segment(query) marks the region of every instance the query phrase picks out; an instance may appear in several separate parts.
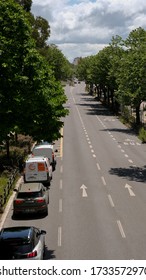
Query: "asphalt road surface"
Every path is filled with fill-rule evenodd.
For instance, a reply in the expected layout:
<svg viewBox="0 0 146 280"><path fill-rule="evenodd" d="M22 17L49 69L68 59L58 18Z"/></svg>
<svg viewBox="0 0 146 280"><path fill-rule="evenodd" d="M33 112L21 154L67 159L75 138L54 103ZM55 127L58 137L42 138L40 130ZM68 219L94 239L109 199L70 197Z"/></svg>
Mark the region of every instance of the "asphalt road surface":
<svg viewBox="0 0 146 280"><path fill-rule="evenodd" d="M64 127L62 131L63 138L55 142L55 146L58 150L56 171L53 174L53 180L51 184L49 192L50 198L48 216L44 217L30 217L13 220L12 215L13 211L11 202L9 203L10 207L3 226L24 225L32 225L37 226L47 231L46 240L46 259L69 260L91 260L95 259L108 260L119 260L146 259L146 166L145 162L146 146L127 128L120 122L117 116L111 115L109 111L101 105L101 103L85 92L85 84L82 82L73 86L67 85L65 89L68 100L66 106L71 113L64 119Z"/></svg>

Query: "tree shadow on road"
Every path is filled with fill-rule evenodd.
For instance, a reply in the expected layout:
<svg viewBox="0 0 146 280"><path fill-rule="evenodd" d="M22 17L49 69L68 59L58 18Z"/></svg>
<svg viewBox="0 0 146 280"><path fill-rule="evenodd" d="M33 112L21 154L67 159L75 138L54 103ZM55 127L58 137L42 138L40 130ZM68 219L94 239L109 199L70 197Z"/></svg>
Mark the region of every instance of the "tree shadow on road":
<svg viewBox="0 0 146 280"><path fill-rule="evenodd" d="M117 175L117 176L125 178L131 181L142 182L146 182L146 166L140 167L135 167L131 166L128 168L111 168L109 171L110 174L113 175Z"/></svg>
<svg viewBox="0 0 146 280"><path fill-rule="evenodd" d="M129 135L132 135L130 136L137 134L134 132L136 131L131 128L126 127L124 128L114 128L102 129L99 131L104 131L108 132L106 131L112 132L116 132L125 133Z"/></svg>

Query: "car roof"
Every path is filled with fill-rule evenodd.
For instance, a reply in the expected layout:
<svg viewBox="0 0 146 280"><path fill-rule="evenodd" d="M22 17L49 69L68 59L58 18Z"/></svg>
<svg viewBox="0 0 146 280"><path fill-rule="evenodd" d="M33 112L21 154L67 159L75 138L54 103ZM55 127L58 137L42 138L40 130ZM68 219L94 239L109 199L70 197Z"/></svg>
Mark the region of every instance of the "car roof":
<svg viewBox="0 0 146 280"><path fill-rule="evenodd" d="M39 143L38 141L36 145L53 145L54 143L52 141L50 142L43 140L42 139Z"/></svg>
<svg viewBox="0 0 146 280"><path fill-rule="evenodd" d="M33 148L36 149L42 149L46 148L47 149L53 149L53 145L49 144L45 144L41 145L38 145Z"/></svg>
<svg viewBox="0 0 146 280"><path fill-rule="evenodd" d="M20 186L19 192L37 192L41 190L42 188L42 183L38 182L33 182L31 183L22 183Z"/></svg>
<svg viewBox="0 0 146 280"><path fill-rule="evenodd" d="M33 227L23 226L19 226L21 227L10 227L2 228L0 234L0 240L11 241L13 239L19 239L17 238L22 239L28 241L26 242L30 241L31 237L32 237Z"/></svg>

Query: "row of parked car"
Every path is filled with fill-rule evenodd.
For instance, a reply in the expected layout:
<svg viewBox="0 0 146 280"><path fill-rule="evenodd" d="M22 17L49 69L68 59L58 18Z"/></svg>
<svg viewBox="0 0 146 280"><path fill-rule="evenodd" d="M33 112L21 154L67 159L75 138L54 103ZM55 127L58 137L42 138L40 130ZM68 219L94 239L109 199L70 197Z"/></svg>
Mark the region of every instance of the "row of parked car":
<svg viewBox="0 0 146 280"><path fill-rule="evenodd" d="M49 188L51 181L53 177L53 172L56 167L56 158L55 153L58 151L53 149L53 144L42 142L34 147L31 154L25 162L24 166L23 181L20 185L18 189L14 189L16 195L13 201L13 216L14 218L21 214L43 214L48 215L49 192ZM45 237L46 231L37 228L32 226L21 226L19 227L15 227L3 228L0 233L0 248L2 248L2 257L0 253L0 259L43 259L45 250Z"/></svg>

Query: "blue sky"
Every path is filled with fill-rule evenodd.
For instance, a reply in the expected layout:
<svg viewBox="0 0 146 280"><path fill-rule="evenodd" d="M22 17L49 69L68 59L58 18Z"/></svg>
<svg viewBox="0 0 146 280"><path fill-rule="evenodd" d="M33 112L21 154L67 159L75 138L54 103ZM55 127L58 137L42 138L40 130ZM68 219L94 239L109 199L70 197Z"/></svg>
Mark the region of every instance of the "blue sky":
<svg viewBox="0 0 146 280"><path fill-rule="evenodd" d="M51 28L51 35L48 41L48 44L56 44L71 63L75 57L83 57L95 54L109 44L113 36L120 35L123 39L127 37L132 30L140 26L146 30L146 0L89 0L33 0L32 13L36 16L41 16L48 20Z"/></svg>

